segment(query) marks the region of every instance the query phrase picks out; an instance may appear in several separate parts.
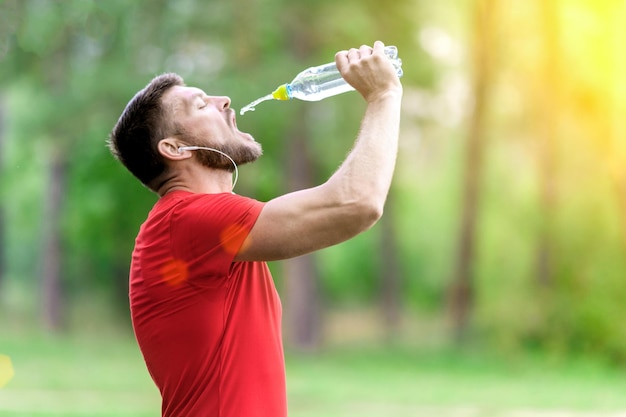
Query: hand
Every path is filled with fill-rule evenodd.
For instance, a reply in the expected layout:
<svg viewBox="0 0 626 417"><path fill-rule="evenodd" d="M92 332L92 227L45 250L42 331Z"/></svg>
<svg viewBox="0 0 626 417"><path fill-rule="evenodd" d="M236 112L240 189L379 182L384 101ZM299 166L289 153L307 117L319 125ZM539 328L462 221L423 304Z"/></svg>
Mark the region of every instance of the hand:
<svg viewBox="0 0 626 417"><path fill-rule="evenodd" d="M357 49L353 48L347 51L340 51L335 56L335 61L340 72L345 80L361 94L367 102L375 101L389 94L402 94L402 86L393 65L384 53L384 44L380 41L376 41L373 47L364 45Z"/></svg>

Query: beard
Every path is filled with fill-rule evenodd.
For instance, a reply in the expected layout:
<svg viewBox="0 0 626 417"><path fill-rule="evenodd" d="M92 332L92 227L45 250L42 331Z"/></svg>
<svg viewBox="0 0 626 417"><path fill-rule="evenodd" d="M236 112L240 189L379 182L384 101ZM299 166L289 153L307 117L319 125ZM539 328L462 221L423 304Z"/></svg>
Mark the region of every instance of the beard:
<svg viewBox="0 0 626 417"><path fill-rule="evenodd" d="M231 142L218 145L191 135L183 134L182 138L189 146L197 146L213 148L229 156L232 161L220 153L209 150L200 149L195 152L195 156L202 165L210 168L226 170L232 173L235 169L233 162L238 166L257 160L262 154L262 148L260 144L254 141L238 142L237 143Z"/></svg>

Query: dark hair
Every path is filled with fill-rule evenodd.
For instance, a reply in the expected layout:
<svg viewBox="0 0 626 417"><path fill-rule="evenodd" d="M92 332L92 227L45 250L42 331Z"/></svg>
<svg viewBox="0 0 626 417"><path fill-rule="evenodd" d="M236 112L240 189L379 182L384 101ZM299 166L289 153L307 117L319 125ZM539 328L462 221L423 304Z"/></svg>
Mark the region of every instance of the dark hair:
<svg viewBox="0 0 626 417"><path fill-rule="evenodd" d="M112 154L135 176L147 187L156 192L158 188L158 180L166 171L167 166L157 149L158 142L174 132L174 123L171 117L172 109L163 106L162 98L166 91L175 86L181 86L185 83L180 76L174 73L166 73L156 77L144 88L137 93L127 105L109 136L107 143Z"/></svg>

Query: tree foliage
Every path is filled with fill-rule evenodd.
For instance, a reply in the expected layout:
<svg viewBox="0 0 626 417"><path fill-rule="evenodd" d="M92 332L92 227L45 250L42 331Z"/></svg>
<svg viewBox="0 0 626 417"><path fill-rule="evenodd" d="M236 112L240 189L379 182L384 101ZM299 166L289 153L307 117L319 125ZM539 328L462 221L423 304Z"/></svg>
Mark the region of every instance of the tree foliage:
<svg viewBox="0 0 626 417"><path fill-rule="evenodd" d="M387 211L390 222L342 245L322 251L315 258L325 305L373 304L384 283L380 245L392 235L400 277L396 284L409 316L444 316L461 213L462 169L475 94L471 87L473 2L401 0L390 3L351 0L290 3L284 0L179 1L0 0L0 100L4 102L1 196L6 225L2 239L6 259L1 294L5 310L36 310L45 249L42 230L59 230L61 285L68 310L80 299L106 297L105 304L125 312L128 264L135 234L156 197L131 177L109 154L104 142L126 102L155 75L165 71L179 72L187 82L214 94L230 96L237 109L290 79L305 67L331 61L335 51L379 40L397 45L404 63L405 96L398 168ZM481 190L472 263L474 303L470 315L471 334L489 345L511 350L536 347L561 352L593 352L626 361L626 338L618 324L626 289L626 126L622 117L626 109L626 63L620 50L626 7L618 1L521 2L495 0L494 32L486 46L493 58L487 80L490 106L485 110ZM264 145L265 156L254 165L242 167L238 192L264 201L287 191L290 185L284 169L291 134L305 129L313 183L322 182L337 167L351 146L365 105L357 94L346 94L318 103L268 102L237 120L240 128L251 132ZM46 218L46 193L53 161L65 168L57 218ZM549 236L550 267L541 279L537 268L540 236ZM279 265L272 265L280 285L285 278Z"/></svg>

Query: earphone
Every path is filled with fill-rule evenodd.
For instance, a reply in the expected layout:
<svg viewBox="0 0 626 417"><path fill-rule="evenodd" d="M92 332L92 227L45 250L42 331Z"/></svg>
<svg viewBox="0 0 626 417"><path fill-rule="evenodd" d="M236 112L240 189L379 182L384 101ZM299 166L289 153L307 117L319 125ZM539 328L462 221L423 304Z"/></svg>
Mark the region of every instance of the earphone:
<svg viewBox="0 0 626 417"><path fill-rule="evenodd" d="M223 152L214 148L198 146L184 146L177 149L178 153L185 150L193 151L196 150L206 150L215 152L227 158L233 164L234 168L234 178L231 190L234 189L238 179L238 168L235 162L230 156Z"/></svg>

